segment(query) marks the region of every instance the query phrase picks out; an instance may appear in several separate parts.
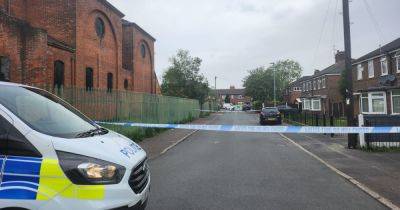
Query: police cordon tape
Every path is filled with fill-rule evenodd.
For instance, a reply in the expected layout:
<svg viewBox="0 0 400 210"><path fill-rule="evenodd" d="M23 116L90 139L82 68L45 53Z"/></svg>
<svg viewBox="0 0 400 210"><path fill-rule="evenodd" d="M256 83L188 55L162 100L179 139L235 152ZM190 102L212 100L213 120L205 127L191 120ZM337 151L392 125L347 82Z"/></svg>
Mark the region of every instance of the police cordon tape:
<svg viewBox="0 0 400 210"><path fill-rule="evenodd" d="M128 127L158 128L171 129L178 129L197 130L210 131L233 132L240 132L263 133L304 133L323 134L327 133L344 134L375 134L396 133L400 133L400 127L328 127L306 126L261 126L239 125L209 125L187 124L161 124L139 123L134 123L126 122L128 123L114 122L97 122L95 123L106 125L112 125Z"/></svg>

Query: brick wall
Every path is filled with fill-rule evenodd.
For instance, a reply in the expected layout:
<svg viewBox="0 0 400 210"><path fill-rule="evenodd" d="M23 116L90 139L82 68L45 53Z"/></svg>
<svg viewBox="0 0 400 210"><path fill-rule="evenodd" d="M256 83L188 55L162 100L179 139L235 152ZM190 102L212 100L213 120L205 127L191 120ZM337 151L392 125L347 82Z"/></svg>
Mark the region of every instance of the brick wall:
<svg viewBox="0 0 400 210"><path fill-rule="evenodd" d="M134 73L135 82L134 83L134 90L138 92L149 92L154 93L155 89L154 84L154 74L153 76L154 68L154 41L144 34L138 28L134 27ZM141 48L142 45L144 45L146 50L145 51L145 57L142 57Z"/></svg>
<svg viewBox="0 0 400 210"><path fill-rule="evenodd" d="M77 26L76 35L77 39L76 66L77 75L76 84L79 87L85 87L85 69L89 67L94 70L94 88L107 89L107 73L113 73L113 89L121 89L123 86L119 75L122 69L122 53L118 51L122 48L122 29L121 16L117 15L114 11L110 9L98 1L77 1ZM104 22L105 30L104 37L101 38L97 35L95 25L96 18L100 18Z"/></svg>
<svg viewBox="0 0 400 210"><path fill-rule="evenodd" d="M388 63L388 75L393 75L397 78L394 83L388 86L384 86L380 84L379 79L382 75L381 70L381 60L382 56L371 59L373 61L374 71L374 77L369 78L368 71L368 60L364 61L360 63L364 70L362 73L362 79L358 81L358 63L353 66L353 86L354 92L363 93L372 92L377 91L386 93L386 100L387 104L386 105L387 113L392 113L391 98L391 88L400 88L400 74L396 70L396 62L395 53L391 53L386 55ZM353 98L355 103L354 108L354 113L359 115L360 111L360 94Z"/></svg>
<svg viewBox="0 0 400 210"><path fill-rule="evenodd" d="M107 73L113 73L113 89L124 89L127 82L127 89L140 92L156 93L157 80L154 71L154 39L136 24L130 28L123 28L122 20L123 14L116 9L105 0L92 0L88 1L78 0L0 0L1 19L0 26L0 56L10 57L11 65L11 75L13 81L31 84L41 83L54 84L54 61L62 61L64 65L64 86L86 87L86 68L93 68L93 82L94 88L107 89ZM99 18L104 22L104 36L98 36L94 22ZM141 55L141 46L144 42L146 49L146 55L144 59Z"/></svg>
<svg viewBox="0 0 400 210"><path fill-rule="evenodd" d="M128 69L128 70L132 69L134 81L132 83L132 89L137 92L157 93L157 81L156 76L154 70L154 45L155 39L145 32L138 26L134 23L131 23L127 21L124 21L124 40L123 57L124 67ZM142 51L144 46L144 55Z"/></svg>
<svg viewBox="0 0 400 210"><path fill-rule="evenodd" d="M45 31L41 29L35 28L26 23L15 18L11 17L0 11L0 56L7 57L10 61L10 79L11 81L29 84L37 84L44 83L46 80L45 76L46 70L46 56L47 36Z"/></svg>

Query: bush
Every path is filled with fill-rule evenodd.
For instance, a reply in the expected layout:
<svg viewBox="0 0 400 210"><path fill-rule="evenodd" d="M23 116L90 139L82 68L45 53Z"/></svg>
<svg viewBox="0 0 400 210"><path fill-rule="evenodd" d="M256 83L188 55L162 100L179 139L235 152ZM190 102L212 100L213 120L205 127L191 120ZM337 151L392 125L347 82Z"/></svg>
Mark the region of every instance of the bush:
<svg viewBox="0 0 400 210"><path fill-rule="evenodd" d="M262 108L262 102L260 101L254 101L253 103L253 107L251 107L255 110L261 110Z"/></svg>

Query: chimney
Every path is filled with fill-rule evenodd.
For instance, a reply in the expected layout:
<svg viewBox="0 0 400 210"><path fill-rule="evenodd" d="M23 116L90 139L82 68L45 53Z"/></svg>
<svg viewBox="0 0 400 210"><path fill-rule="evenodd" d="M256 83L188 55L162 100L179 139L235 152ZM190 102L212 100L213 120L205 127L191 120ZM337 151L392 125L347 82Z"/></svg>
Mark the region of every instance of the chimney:
<svg viewBox="0 0 400 210"><path fill-rule="evenodd" d="M234 87L236 86L231 85L230 88L231 90L236 88Z"/></svg>
<svg viewBox="0 0 400 210"><path fill-rule="evenodd" d="M340 51L338 49L335 55L335 62L337 63L346 61L345 60L345 53L344 51Z"/></svg>
<svg viewBox="0 0 400 210"><path fill-rule="evenodd" d="M320 70L316 69L314 71L314 75L318 74L319 72L320 74Z"/></svg>

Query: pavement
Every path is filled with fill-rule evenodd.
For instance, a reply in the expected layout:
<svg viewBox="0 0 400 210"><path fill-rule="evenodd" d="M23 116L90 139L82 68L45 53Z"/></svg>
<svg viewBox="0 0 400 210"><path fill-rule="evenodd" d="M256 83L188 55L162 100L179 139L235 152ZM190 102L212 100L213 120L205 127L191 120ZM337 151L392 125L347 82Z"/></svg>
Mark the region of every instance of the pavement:
<svg viewBox="0 0 400 210"><path fill-rule="evenodd" d="M153 157L149 163L152 175L152 186L148 209L388 209L384 205L329 168L325 165L305 152L296 145L279 134L245 133L199 131L192 134L162 155L156 154L164 149L152 149L150 143L144 141ZM257 125L257 115L242 113L226 113L212 116L203 122L215 124L232 124ZM155 137L152 142L162 142ZM174 136L165 132L164 136Z"/></svg>
<svg viewBox="0 0 400 210"><path fill-rule="evenodd" d="M147 153L148 159L154 159L163 154L173 147L180 143L188 137L196 132L195 130L170 129L166 131L161 133L160 134L150 138L148 138L138 143ZM206 118L199 118L189 124L211 124L216 118L219 114L213 114Z"/></svg>
<svg viewBox="0 0 400 210"><path fill-rule="evenodd" d="M351 150L347 149L347 136L341 136L332 138L328 135L314 134L284 134L305 149L316 155L342 172L350 176L367 187L376 192L396 205L400 207L400 152L367 152L359 150Z"/></svg>

